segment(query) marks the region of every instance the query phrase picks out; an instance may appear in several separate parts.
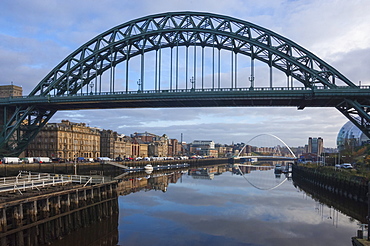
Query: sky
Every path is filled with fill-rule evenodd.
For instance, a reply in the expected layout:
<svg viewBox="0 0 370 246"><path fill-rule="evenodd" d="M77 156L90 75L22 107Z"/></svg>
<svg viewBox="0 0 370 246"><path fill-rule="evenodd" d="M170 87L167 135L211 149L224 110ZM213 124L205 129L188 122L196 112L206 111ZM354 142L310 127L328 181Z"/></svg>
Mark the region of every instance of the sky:
<svg viewBox="0 0 370 246"><path fill-rule="evenodd" d="M12 84L22 86L24 95L28 94L55 66L71 53L85 43L106 30L134 19L152 14L176 11L196 11L220 14L248 21L271 30L290 39L313 53L337 69L355 84L370 85L370 72L368 61L370 54L370 16L367 12L370 8L370 1L366 0L273 0L231 0L225 1L203 0L158 0L154 1L136 0L105 0L99 1L81 0L77 1L37 0L30 1L14 0L1 0L0 5L0 85ZM130 109L58 111L49 122L60 122L63 118L75 122L83 122L92 127L114 130L121 134L129 135L135 132L149 132L159 135L163 135L180 140L183 133L183 141L190 142L194 140L212 140L217 143L228 144L248 141L258 134L272 134L282 139L289 146L304 146L308 141L308 137L323 137L325 147L336 147L336 138L339 130L348 120L335 108L307 108L301 111L291 107L277 107L255 108L242 107L238 108L184 108L162 109Z"/></svg>

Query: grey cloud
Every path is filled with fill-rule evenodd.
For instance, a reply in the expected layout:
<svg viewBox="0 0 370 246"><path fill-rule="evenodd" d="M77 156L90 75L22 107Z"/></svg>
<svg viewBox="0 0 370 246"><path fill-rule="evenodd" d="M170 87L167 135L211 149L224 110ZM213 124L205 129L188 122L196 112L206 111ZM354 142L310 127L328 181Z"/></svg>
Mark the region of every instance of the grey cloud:
<svg viewBox="0 0 370 246"><path fill-rule="evenodd" d="M210 139L220 143L242 142L246 142L258 134L267 133L276 135L282 139L290 146L303 146L306 142L307 138L311 136L316 137L320 136L324 138L325 147L335 146L336 136L339 130L347 120L341 113L334 109L310 108L300 111L293 108L223 108L222 110L215 108L184 108L179 109L132 109L110 110L72 111L59 112L50 121L57 122L63 119L69 119L73 121L89 123L91 126L114 130L128 135L134 132L141 132L148 131L159 135L166 134L171 138L175 138L179 139L182 132L185 141L190 142L196 139ZM205 118L204 122L193 124L182 124L181 121L195 121ZM163 121L167 121L166 126L163 126ZM210 117L209 121L206 117Z"/></svg>
<svg viewBox="0 0 370 246"><path fill-rule="evenodd" d="M370 70L367 65L363 65L368 63L370 52L370 48L363 48L365 49L351 50L347 52L342 52L332 55L334 56L329 59L333 60L332 64L343 74L349 78L352 82L358 85L360 80L362 85L370 85Z"/></svg>
<svg viewBox="0 0 370 246"><path fill-rule="evenodd" d="M0 84L6 84L12 82L23 87L24 94L28 94L46 74L52 70L59 62L84 43L99 34L117 25L146 15L160 12L189 10L211 12L233 16L266 27L295 41L326 60L354 82L362 81L369 84L369 70L364 68L370 48L360 48L365 39L361 39L354 45L344 50L341 45L344 41L358 38L357 31L369 17L365 11L370 3L366 1L350 2L346 1L324 2L318 0L312 1L252 1L235 0L226 2L215 2L211 0L199 1L125 1L103 1L92 4L88 1L50 1L46 4L40 0L29 2L17 0L0 2L0 8L2 10L0 48ZM148 131L160 134L165 133L174 138L179 138L180 133L184 133L186 142L196 139L211 139L221 143L244 141L251 138L257 133L271 133L277 135L292 145L304 145L308 136L323 136L326 145L335 146L336 133L347 120L338 111L331 109L307 109L300 111L290 108L193 108L195 109L127 110L99 110L71 112L58 112L51 121L59 121L63 119L88 123L93 126L120 131L127 134L137 131ZM258 70L259 81L265 81L267 77L262 70ZM281 73L273 77L277 80L283 80ZM249 71L243 70L243 76L249 76Z"/></svg>

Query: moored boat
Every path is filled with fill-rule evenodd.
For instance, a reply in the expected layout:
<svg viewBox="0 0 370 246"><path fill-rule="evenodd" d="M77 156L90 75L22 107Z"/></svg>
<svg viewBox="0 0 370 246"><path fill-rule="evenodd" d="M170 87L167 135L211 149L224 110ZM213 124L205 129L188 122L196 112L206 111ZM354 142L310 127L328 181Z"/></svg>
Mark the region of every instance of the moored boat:
<svg viewBox="0 0 370 246"><path fill-rule="evenodd" d="M147 164L144 168L146 169L144 170L153 170L153 166L151 164Z"/></svg>

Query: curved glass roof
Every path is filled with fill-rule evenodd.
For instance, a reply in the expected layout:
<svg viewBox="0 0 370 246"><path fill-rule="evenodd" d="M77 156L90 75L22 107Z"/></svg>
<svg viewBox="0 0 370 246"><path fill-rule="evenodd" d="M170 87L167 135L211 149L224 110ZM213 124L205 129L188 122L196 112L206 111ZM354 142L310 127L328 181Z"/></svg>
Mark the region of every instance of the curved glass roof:
<svg viewBox="0 0 370 246"><path fill-rule="evenodd" d="M343 147L348 140L351 140L353 145L354 143L356 147L360 145L364 142L368 141L369 139L365 134L350 121L348 121L340 130L337 137L337 147L339 148Z"/></svg>

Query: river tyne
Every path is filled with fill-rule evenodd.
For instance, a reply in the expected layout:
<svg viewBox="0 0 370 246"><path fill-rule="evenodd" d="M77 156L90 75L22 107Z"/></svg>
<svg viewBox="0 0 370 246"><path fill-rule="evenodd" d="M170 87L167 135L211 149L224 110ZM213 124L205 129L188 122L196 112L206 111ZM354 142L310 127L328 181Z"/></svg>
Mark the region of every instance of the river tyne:
<svg viewBox="0 0 370 246"><path fill-rule="evenodd" d="M288 174L276 174L273 167L240 167L240 170L228 164L195 168L183 168L151 173L139 172L123 176L119 186L119 213L109 219L79 230L52 244L53 246L66 245L96 246L101 245L288 245L352 245L351 237L355 237L366 217L367 205L355 203L333 195L320 192L311 187L305 187Z"/></svg>

